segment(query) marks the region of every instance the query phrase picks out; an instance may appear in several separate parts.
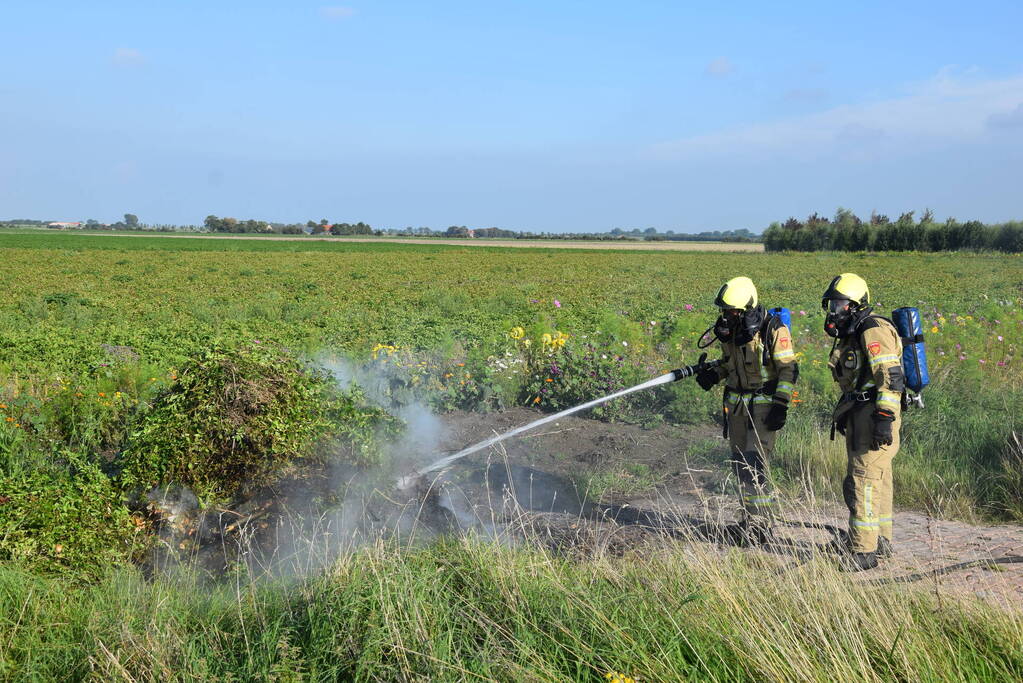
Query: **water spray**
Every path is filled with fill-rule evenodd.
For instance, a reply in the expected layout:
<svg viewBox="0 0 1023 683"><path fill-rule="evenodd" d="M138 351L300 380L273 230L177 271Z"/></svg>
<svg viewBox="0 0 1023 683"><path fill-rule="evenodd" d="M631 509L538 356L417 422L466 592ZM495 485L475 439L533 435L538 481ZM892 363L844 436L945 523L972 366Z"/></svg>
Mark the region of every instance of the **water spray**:
<svg viewBox="0 0 1023 683"><path fill-rule="evenodd" d="M464 457L487 448L499 442L553 421L597 406L606 402L646 389L684 379L695 375L701 371L721 365L721 360L706 362L706 353L701 355L698 363L671 371L640 384L550 415L492 437L454 453L399 479L397 485L399 489L404 490L412 488L420 478L427 474L444 468Z"/></svg>

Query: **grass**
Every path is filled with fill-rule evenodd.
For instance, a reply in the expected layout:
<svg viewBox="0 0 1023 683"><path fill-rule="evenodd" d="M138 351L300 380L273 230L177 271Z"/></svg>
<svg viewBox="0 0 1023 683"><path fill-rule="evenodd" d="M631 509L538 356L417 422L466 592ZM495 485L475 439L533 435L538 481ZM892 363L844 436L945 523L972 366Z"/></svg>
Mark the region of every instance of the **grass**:
<svg viewBox="0 0 1023 683"><path fill-rule="evenodd" d="M649 557L605 557L573 562L541 552L509 549L481 540L448 541L416 550L378 545L341 560L320 576L299 580L206 585L190 574L148 582L132 571L118 572L91 586L71 586L6 568L0 569L0 610L4 623L0 645L0 676L7 680L427 680L597 681L614 671L643 680L899 680L932 681L1018 680L1023 674L1023 624L1018 613L992 611L969 601L942 600L913 587L873 588L853 583L821 561L782 575L758 569L742 555L708 557L696 547Z"/></svg>

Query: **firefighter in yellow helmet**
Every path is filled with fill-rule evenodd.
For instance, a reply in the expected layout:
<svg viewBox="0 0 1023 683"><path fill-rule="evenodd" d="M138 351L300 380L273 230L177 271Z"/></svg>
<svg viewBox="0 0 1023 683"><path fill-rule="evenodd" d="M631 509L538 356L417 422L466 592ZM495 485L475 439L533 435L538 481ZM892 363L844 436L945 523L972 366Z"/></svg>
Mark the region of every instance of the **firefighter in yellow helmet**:
<svg viewBox="0 0 1023 683"><path fill-rule="evenodd" d="M729 442L733 471L737 478L743 514L739 523L725 528L728 539L744 545L759 545L771 539L776 502L768 480L768 460L772 452L777 434L786 422L787 412L798 376L798 368L790 331L777 316L767 314L759 301L754 283L747 277L736 277L722 286L715 300L721 314L712 329L721 346L723 364L697 373L697 382L706 391L724 379L726 386L723 399L724 429Z"/></svg>
<svg viewBox="0 0 1023 683"><path fill-rule="evenodd" d="M824 331L836 340L829 358L829 367L843 394L833 413L832 439L835 429L845 437L848 461L847 474L843 483L843 496L850 513L848 551L843 557L843 568L850 571L868 570L878 566L878 557L889 557L892 552L893 493L892 460L898 451L902 393L906 385L902 365L902 343L893 322L872 313L868 285L859 275L844 273L834 278L823 295L822 304L826 314Z"/></svg>

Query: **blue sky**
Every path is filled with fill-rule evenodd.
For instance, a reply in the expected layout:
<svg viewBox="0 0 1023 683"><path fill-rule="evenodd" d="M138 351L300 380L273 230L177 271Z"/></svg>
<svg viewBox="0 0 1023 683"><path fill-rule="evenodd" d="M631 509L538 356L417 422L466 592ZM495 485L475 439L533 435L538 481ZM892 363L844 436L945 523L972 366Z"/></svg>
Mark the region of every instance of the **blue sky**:
<svg viewBox="0 0 1023 683"><path fill-rule="evenodd" d="M3 9L0 47L0 216L112 221L129 211L152 223L200 223L207 213L281 221L362 220L379 227L468 225L547 231L650 227L688 231L745 227L757 231L773 220L846 206L859 213L933 209L937 215L993 221L1023 218L1020 168L1023 161L1023 51L1018 48L1023 2L782 3L578 2L198 2L167 2L20 3Z"/></svg>

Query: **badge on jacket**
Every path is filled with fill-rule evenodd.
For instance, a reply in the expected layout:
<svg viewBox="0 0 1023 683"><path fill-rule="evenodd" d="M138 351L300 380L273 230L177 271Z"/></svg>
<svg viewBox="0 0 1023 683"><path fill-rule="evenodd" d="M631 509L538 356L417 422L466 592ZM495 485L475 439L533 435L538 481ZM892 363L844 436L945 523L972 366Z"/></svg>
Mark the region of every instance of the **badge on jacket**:
<svg viewBox="0 0 1023 683"><path fill-rule="evenodd" d="M868 344L868 349L871 355L875 356L879 354L881 349L881 346L879 342L872 342Z"/></svg>

